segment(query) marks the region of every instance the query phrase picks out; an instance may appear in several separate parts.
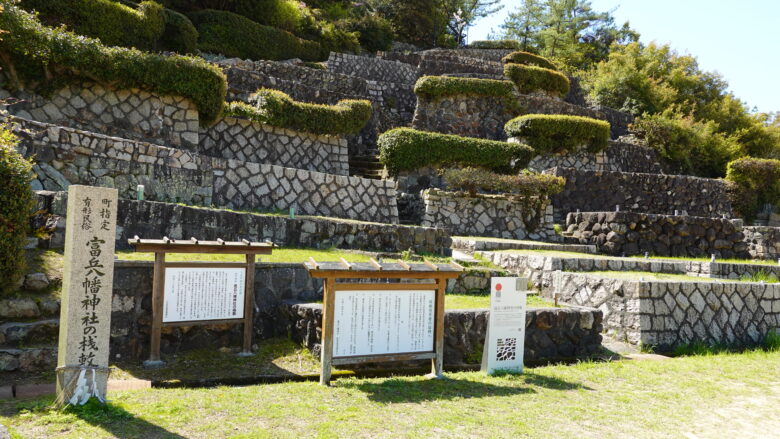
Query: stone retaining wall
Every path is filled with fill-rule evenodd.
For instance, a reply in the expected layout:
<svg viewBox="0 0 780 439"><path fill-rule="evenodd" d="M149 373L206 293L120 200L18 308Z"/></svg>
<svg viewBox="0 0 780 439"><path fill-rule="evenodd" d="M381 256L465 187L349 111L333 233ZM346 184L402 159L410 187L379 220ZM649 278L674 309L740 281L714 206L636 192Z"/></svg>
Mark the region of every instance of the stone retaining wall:
<svg viewBox="0 0 780 439"><path fill-rule="evenodd" d="M194 237L205 240L220 238L227 240L246 239L256 241L270 240L280 247L328 248L332 247L382 252L401 252L410 249L418 253L431 253L445 255L450 253L451 238L446 230L439 228L430 228L341 220L332 218L302 217L291 218L284 216L243 213L148 201L120 200L118 210L116 249L130 249L127 240L137 235L148 239L160 239L165 236L175 239L187 239ZM47 219L49 229L55 232L47 246L53 248L62 248L64 241L64 233L67 198L67 192L39 192L36 210L54 216Z"/></svg>
<svg viewBox="0 0 780 439"><path fill-rule="evenodd" d="M712 255L725 258L750 258L742 231L742 221L704 217L645 214L630 212L583 212L568 214L566 222L566 232L580 243L596 245L600 252L612 255L634 255L648 253L658 256L681 256L704 257Z"/></svg>
<svg viewBox="0 0 780 439"><path fill-rule="evenodd" d="M294 205L299 214L318 215L397 224L396 192L391 181L364 179L229 159L215 158L147 143L131 141L68 128L15 119L20 140L18 148L23 155L36 157L36 173L38 177L34 189L65 190L69 184L82 184L117 188L121 198L136 199L136 184L144 184L147 199L201 205L212 205L236 209L288 209Z"/></svg>
<svg viewBox="0 0 780 439"><path fill-rule="evenodd" d="M378 58L348 54L331 52L327 64L328 70L335 73L339 73L375 81L398 83L413 85L419 76L418 69L406 63Z"/></svg>
<svg viewBox="0 0 780 439"><path fill-rule="evenodd" d="M423 192L423 198L425 205L425 214L422 222L422 226L446 228L453 235L474 236L488 236L502 238L542 240L547 241L556 241L561 239L553 229L551 205L545 204L537 211L532 211L522 202L512 200L502 196L480 195L472 198L465 194L438 191L430 189Z"/></svg>
<svg viewBox="0 0 780 439"><path fill-rule="evenodd" d="M508 107L506 102L496 97L481 97L461 95L430 99L418 95L412 127L418 130L435 132L470 137L476 137L497 140L507 140L503 125L518 114L514 108Z"/></svg>
<svg viewBox="0 0 780 439"><path fill-rule="evenodd" d="M257 123L246 120L225 117L212 126L201 130L199 152L205 155L243 161L262 163L338 175L349 175L348 152L347 141L343 137L311 134Z"/></svg>
<svg viewBox="0 0 780 439"><path fill-rule="evenodd" d="M601 309L604 314L604 326L609 331L613 331L631 343L653 346L662 351L695 342L710 344L723 344L741 347L758 345L766 335L780 325L780 284L771 284L732 282L648 282L608 279L586 274L555 272L553 289L564 302Z"/></svg>
<svg viewBox="0 0 780 439"><path fill-rule="evenodd" d="M618 204L621 211L644 212L658 214L671 214L678 210L689 215L710 217L733 216L733 211L726 190L726 184L721 180L685 176L601 171L589 171L558 167L545 172L564 177L567 182L563 191L551 197L555 222L563 224L569 212L584 211L596 212L615 211Z"/></svg>
<svg viewBox="0 0 780 439"><path fill-rule="evenodd" d="M552 308L528 309L526 313L526 332L524 348L524 363L529 364L553 361L571 360L585 358L595 353L601 345L602 315L600 311L582 307ZM480 364L489 314L489 310L446 310L444 326L444 367L472 365ZM297 301L288 301L281 306L288 318L288 331L294 340L303 343L317 356L320 351L321 336L322 308L320 304L304 303Z"/></svg>
<svg viewBox="0 0 780 439"><path fill-rule="evenodd" d="M748 251L753 259L765 259L780 260L780 227L752 226L748 227L743 227L742 231L745 236L745 242L748 247Z"/></svg>
<svg viewBox="0 0 780 439"><path fill-rule="evenodd" d="M539 172L556 167L569 168L585 171L639 172L644 173L661 174L663 170L657 153L653 148L610 140L608 148L599 153L582 152L573 154L536 156L529 162L528 169Z"/></svg>
<svg viewBox="0 0 780 439"><path fill-rule="evenodd" d="M84 82L70 85L54 92L47 98L27 92L9 92L0 88L0 99L15 97L23 101L8 106L9 113L23 118L115 136L195 151L198 143L199 117L197 109L193 103L185 98L174 96L159 96L137 89L117 89L89 82Z"/></svg>

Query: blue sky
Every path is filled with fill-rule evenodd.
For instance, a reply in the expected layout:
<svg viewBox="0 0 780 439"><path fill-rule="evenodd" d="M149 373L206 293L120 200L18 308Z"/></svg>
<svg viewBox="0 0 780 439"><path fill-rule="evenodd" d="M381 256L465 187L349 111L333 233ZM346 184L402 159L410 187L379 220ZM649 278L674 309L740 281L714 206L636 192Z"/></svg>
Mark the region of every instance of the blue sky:
<svg viewBox="0 0 780 439"><path fill-rule="evenodd" d="M592 7L598 11L612 10L618 24L629 21L632 27L641 33L641 42L670 43L679 53L688 53L697 57L701 68L721 73L736 96L760 111L780 111L780 0L745 0L737 1L713 0L592 0ZM482 19L469 32L469 40L485 39L492 27L497 32L508 12L516 8L520 1L501 0L505 8L493 16Z"/></svg>

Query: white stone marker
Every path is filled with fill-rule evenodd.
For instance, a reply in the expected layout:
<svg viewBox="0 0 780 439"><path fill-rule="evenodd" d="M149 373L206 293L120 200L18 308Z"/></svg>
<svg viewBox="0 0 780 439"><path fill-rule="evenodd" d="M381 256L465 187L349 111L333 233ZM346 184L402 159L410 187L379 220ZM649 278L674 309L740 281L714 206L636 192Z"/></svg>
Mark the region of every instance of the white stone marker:
<svg viewBox="0 0 780 439"><path fill-rule="evenodd" d="M492 277L491 282L491 298L490 313L483 354L481 370L489 375L497 371L522 372L523 368L524 346L526 315L526 291L528 282L528 278L510 277Z"/></svg>
<svg viewBox="0 0 780 439"><path fill-rule="evenodd" d="M62 404L85 404L93 395L104 402L108 375L108 364L117 204L118 193L116 189L73 185L68 188L65 246L65 258L61 304L59 342L57 366L57 403Z"/></svg>

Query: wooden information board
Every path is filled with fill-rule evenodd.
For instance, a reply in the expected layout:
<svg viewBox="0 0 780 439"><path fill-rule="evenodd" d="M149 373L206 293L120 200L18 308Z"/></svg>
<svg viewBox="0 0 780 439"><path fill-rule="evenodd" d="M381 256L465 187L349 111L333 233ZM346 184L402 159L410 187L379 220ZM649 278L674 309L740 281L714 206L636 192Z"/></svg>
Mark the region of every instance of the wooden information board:
<svg viewBox="0 0 780 439"><path fill-rule="evenodd" d="M340 262L318 262L310 258L305 265L311 277L324 279L323 317L320 384L329 385L332 366L373 362L421 360L430 358L432 366L431 376L441 377L443 364L444 306L446 283L448 279L457 277L464 269L458 264L434 264L429 262L410 264L401 261L393 263L380 263L373 259L366 263L349 263L342 258ZM385 282L389 280L412 280L413 283L405 282ZM368 278L375 282L358 282Z"/></svg>
<svg viewBox="0 0 780 439"><path fill-rule="evenodd" d="M243 343L241 355L251 355L253 320L253 292L256 255L272 253L273 244L247 241L229 242L220 239L216 241L180 240L165 238L161 240L143 239L136 237L127 241L138 252L155 252L152 306L153 313L149 361L143 362L148 367L164 365L159 355L162 326L184 326L243 323ZM245 262L165 262L166 253L243 254L246 258Z"/></svg>

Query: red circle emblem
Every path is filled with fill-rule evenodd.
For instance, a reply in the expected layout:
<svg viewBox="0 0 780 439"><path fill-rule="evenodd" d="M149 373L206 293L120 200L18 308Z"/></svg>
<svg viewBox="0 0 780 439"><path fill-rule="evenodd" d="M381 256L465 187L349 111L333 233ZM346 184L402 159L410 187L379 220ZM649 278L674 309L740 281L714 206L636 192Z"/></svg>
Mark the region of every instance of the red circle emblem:
<svg viewBox="0 0 780 439"><path fill-rule="evenodd" d="M496 285L496 289L497 291L501 291L502 289L502 285L501 283L497 283Z"/></svg>

